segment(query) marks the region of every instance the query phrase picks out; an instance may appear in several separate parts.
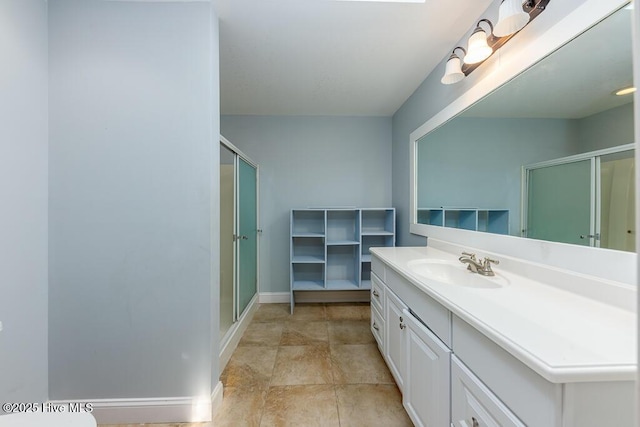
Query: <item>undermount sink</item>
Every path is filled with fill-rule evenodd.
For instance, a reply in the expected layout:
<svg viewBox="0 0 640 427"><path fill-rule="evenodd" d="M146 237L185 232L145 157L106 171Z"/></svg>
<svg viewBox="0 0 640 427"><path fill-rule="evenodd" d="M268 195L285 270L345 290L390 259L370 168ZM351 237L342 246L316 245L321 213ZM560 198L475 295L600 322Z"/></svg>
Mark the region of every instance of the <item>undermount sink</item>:
<svg viewBox="0 0 640 427"><path fill-rule="evenodd" d="M466 265L456 261L452 261L431 259L409 261L408 266L413 273L426 279L437 281L443 283L474 288L499 288L509 285L509 280L496 272L494 276L485 276L467 270Z"/></svg>

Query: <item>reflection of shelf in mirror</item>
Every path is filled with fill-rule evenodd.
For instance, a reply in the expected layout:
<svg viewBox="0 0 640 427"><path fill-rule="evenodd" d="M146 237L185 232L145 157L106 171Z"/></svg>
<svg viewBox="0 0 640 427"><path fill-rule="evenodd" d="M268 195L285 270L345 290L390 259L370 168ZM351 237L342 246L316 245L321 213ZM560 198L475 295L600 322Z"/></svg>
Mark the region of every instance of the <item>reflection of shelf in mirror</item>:
<svg viewBox="0 0 640 427"><path fill-rule="evenodd" d="M508 234L509 230L509 210L505 209L456 208L419 208L417 212L417 219L419 224L438 226L442 226L476 231L481 231L499 234Z"/></svg>
<svg viewBox="0 0 640 427"><path fill-rule="evenodd" d="M367 263L371 262L371 258L372 260L371 254L362 254L361 257L361 262L366 263Z"/></svg>
<svg viewBox="0 0 640 427"><path fill-rule="evenodd" d="M359 289L366 289L370 290L371 288L371 280L367 279L363 279L362 281L361 279L361 285Z"/></svg>
<svg viewBox="0 0 640 427"><path fill-rule="evenodd" d="M355 245L359 245L360 241L346 240L335 240L333 241L329 241L327 242L327 246L340 246Z"/></svg>

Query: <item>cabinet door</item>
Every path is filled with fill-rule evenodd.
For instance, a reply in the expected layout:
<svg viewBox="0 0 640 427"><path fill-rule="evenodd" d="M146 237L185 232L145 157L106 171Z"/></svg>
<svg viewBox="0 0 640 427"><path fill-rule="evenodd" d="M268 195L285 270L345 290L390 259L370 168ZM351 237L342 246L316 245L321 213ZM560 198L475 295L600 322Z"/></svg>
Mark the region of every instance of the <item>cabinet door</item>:
<svg viewBox="0 0 640 427"><path fill-rule="evenodd" d="M405 333L406 327L403 310L407 308L402 302L390 289L386 289L386 299L384 320L385 324L385 357L390 370L393 375L400 390L402 391L404 382L406 366Z"/></svg>
<svg viewBox="0 0 640 427"><path fill-rule="evenodd" d="M452 419L451 426L456 427L526 427L523 423L457 358L453 355L451 367L451 400Z"/></svg>
<svg viewBox="0 0 640 427"><path fill-rule="evenodd" d="M404 385L403 404L414 424L420 427L437 427L449 425L450 389L450 356L451 350L435 335L424 326L421 322L405 309L403 317L407 326L406 331L406 373Z"/></svg>

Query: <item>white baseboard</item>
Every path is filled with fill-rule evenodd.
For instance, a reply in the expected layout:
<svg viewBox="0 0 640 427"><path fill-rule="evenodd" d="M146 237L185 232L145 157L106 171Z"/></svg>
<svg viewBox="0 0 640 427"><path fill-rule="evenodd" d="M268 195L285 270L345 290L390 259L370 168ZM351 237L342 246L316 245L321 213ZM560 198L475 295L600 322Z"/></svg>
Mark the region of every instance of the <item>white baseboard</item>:
<svg viewBox="0 0 640 427"><path fill-rule="evenodd" d="M71 403L91 403L93 408L92 414L95 418L98 424L128 424L147 423L202 422L211 421L213 408L218 408L221 402L223 392L221 383L218 383L210 396L192 397L145 398L137 399L104 399L49 401L55 405L62 405L67 406Z"/></svg>
<svg viewBox="0 0 640 427"><path fill-rule="evenodd" d="M262 305L262 303L290 303L290 292L261 292L259 295L259 301Z"/></svg>
<svg viewBox="0 0 640 427"><path fill-rule="evenodd" d="M252 299L241 317L229 330L223 339L220 350L219 361L220 371L221 373L224 369L234 351L237 347L240 340L258 308L258 295L255 295Z"/></svg>
<svg viewBox="0 0 640 427"><path fill-rule="evenodd" d="M219 381L216 385L214 389L211 394L211 420L213 420L215 415L222 404L224 392L223 382Z"/></svg>

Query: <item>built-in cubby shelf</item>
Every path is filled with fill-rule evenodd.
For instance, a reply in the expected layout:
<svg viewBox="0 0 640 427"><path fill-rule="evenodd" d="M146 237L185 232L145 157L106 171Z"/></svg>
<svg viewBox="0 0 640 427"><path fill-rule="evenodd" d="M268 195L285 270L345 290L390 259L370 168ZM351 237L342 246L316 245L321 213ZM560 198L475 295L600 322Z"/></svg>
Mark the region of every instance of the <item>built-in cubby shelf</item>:
<svg viewBox="0 0 640 427"><path fill-rule="evenodd" d="M369 251L370 247L395 246L395 208L311 208L292 210L290 220L290 273L291 307L293 313L296 291L332 291L371 290L371 256Z"/></svg>
<svg viewBox="0 0 640 427"><path fill-rule="evenodd" d="M439 208L419 208L417 222L421 224L440 226L478 231L482 231L499 234L509 234L509 210L505 209L454 208L441 207Z"/></svg>

